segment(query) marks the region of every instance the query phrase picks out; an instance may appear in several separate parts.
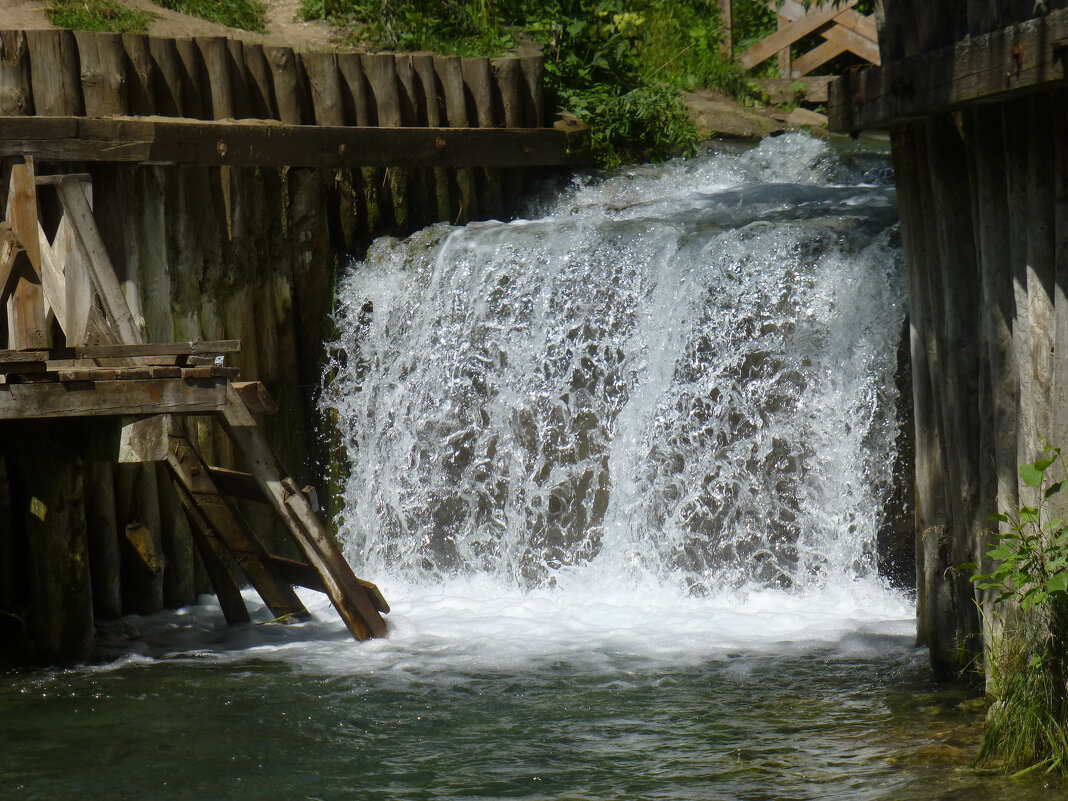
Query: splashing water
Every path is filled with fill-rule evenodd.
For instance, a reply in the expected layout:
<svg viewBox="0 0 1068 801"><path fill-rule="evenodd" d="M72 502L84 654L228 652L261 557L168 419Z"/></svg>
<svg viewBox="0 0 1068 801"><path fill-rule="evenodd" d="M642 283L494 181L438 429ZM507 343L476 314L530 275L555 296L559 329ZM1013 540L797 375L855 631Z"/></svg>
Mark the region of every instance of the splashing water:
<svg viewBox="0 0 1068 801"><path fill-rule="evenodd" d="M893 188L862 183L823 143L798 135L768 140L755 149L577 182L521 221L430 228L404 241L380 239L341 282L332 365L321 405L336 415L351 465L341 525L349 557L358 568L395 587L497 587L501 592L591 599L636 592L730 599L738 603L768 590L825 597L862 585L859 598L888 598L876 576L874 544L890 482L896 420L894 372L903 308Z"/></svg>

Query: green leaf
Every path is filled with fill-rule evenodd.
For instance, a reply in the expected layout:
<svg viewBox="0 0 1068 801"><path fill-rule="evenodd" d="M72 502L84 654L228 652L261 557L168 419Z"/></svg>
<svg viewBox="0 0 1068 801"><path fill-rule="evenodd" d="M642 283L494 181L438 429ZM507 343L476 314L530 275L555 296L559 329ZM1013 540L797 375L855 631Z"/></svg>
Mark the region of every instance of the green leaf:
<svg viewBox="0 0 1068 801"><path fill-rule="evenodd" d="M1068 591L1068 572L1059 572L1050 578L1047 584L1047 589L1051 592L1064 592Z"/></svg>
<svg viewBox="0 0 1068 801"><path fill-rule="evenodd" d="M1056 453L1054 456L1036 461L1033 466L1040 471L1044 473L1046 469L1056 461L1057 455Z"/></svg>
<svg viewBox="0 0 1068 801"><path fill-rule="evenodd" d="M987 555L989 558L1000 561L1004 560L1016 554L1011 544L1004 543L988 551Z"/></svg>
<svg viewBox="0 0 1068 801"><path fill-rule="evenodd" d="M1021 507L1019 514L1021 521L1027 523L1037 523L1039 520L1039 511L1036 507Z"/></svg>
<svg viewBox="0 0 1068 801"><path fill-rule="evenodd" d="M1051 485L1045 490L1044 499L1047 499L1063 490L1065 486L1065 481L1061 480Z"/></svg>
<svg viewBox="0 0 1068 801"><path fill-rule="evenodd" d="M1036 488L1041 487L1045 468L1039 468L1039 463L1027 464L1019 466L1019 474L1024 483L1031 487Z"/></svg>
<svg viewBox="0 0 1068 801"><path fill-rule="evenodd" d="M1005 514L999 513L995 513L988 516L989 521L1005 522L1009 522L1009 518Z"/></svg>

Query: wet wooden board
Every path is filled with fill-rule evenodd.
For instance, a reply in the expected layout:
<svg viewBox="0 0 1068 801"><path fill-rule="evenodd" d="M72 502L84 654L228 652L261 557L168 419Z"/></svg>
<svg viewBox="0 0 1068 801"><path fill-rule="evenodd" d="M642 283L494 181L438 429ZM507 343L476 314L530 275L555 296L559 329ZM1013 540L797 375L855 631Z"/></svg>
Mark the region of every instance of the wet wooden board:
<svg viewBox="0 0 1068 801"><path fill-rule="evenodd" d="M166 379L83 382L53 382L34 384L0 384L0 420L171 413L205 414L226 408L226 378L211 378L198 380Z"/></svg>

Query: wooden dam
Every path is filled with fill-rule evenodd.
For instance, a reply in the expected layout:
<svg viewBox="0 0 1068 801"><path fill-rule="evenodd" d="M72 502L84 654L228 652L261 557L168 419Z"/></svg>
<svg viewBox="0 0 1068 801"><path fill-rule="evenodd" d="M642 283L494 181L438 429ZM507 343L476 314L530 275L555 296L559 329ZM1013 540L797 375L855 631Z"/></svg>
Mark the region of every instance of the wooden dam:
<svg viewBox="0 0 1068 801"><path fill-rule="evenodd" d="M0 660L31 658L44 663L68 663L91 658L96 621L193 603L199 592L215 592L228 622L250 619L238 587L247 582L281 623L308 617L293 585L324 591L356 639L383 635L388 604L374 585L356 578L319 515L318 498L331 496L311 480L330 447L311 421L338 258L381 233L401 233L435 221L459 222L506 215L537 168L582 162L586 133L577 121L546 122L540 55L486 59L410 54L303 53L220 38L182 39L59 31L0 31L0 312L5 318L0 339Z"/></svg>
<svg viewBox="0 0 1068 801"><path fill-rule="evenodd" d="M1036 504L1036 491L1021 483L1017 467L1042 457L1044 445L1068 444L1068 129L1066 125L1068 2L976 0L961 3L892 0L879 13L882 66L843 76L832 86L829 107L832 128L845 132L886 127L891 133L908 282L916 442L915 482L919 639L929 646L933 667L943 676L955 676L977 660L998 632L984 630L976 605L985 596L974 589L964 563L980 564L993 534L989 514ZM1053 515L1068 517L1060 507Z"/></svg>

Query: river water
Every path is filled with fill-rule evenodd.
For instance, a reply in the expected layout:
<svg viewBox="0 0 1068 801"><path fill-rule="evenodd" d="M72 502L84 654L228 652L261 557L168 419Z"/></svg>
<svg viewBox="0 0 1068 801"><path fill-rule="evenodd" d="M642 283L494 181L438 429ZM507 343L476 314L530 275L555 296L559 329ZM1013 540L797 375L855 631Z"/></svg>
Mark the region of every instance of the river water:
<svg viewBox="0 0 1068 801"><path fill-rule="evenodd" d="M894 194L885 159L842 157L818 140L790 134L748 149L576 180L536 201L517 222L432 227L404 241L380 239L340 282L336 330L321 406L337 421L350 466L339 525L347 555L359 573L377 582L392 605L389 639L356 644L320 595L304 595L316 618L306 624L226 627L212 598L185 610L109 624L101 636L104 664L64 671L11 674L0 679L0 799L816 799L1042 799L1065 788L978 775L969 765L982 719L961 689L930 682L924 651L914 647L913 599L877 574L875 545L892 479L896 421L895 358L905 308ZM270 615L247 593L258 622Z"/></svg>

